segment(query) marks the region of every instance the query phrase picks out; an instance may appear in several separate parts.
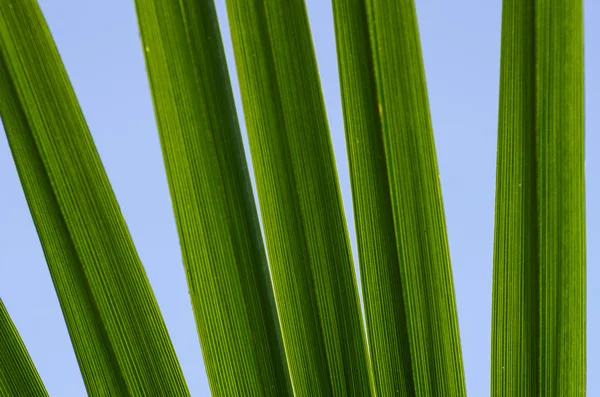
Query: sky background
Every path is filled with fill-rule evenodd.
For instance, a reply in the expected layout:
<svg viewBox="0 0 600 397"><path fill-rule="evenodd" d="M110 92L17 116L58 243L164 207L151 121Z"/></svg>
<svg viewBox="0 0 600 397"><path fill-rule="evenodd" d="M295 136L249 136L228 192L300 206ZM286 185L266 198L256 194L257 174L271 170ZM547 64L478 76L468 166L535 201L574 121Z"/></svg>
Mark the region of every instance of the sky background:
<svg viewBox="0 0 600 397"><path fill-rule="evenodd" d="M210 395L189 298L149 91L133 1L39 0L79 99L114 190L157 298L193 396ZM468 391L470 396L489 396L493 227L501 15L501 1L461 0L416 0L448 230ZM85 396L85 391L61 312L4 134L0 138L0 295L16 324L50 394L58 397ZM590 154L599 147L600 110L600 1L586 1L586 77L588 294L588 396L600 396L600 362L600 272L597 265L600 259L600 230L599 183L600 159ZM335 152L345 209L356 261L355 237L341 107L331 4L330 0L306 0ZM216 0L230 72L235 68L223 0ZM232 81L243 133L243 117L235 72Z"/></svg>

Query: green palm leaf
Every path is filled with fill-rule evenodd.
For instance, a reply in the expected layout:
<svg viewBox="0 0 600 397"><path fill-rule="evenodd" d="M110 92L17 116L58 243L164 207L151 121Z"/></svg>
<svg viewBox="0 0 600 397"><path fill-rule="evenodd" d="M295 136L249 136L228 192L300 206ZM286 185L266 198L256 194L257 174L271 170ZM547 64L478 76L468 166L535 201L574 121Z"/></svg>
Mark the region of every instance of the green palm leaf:
<svg viewBox="0 0 600 397"><path fill-rule="evenodd" d="M43 17L35 0L16 2L0 1L0 112L13 156L48 264L88 393L94 395L187 395L188 391L158 307L85 122Z"/></svg>
<svg viewBox="0 0 600 397"><path fill-rule="evenodd" d="M585 233L583 87L583 1L505 0L503 4L502 49L495 237L492 354L492 396L585 396Z"/></svg>
<svg viewBox="0 0 600 397"><path fill-rule="evenodd" d="M268 266L253 198L214 6L213 1L136 0L137 11L155 109L191 296L212 393L216 396L252 395L283 396L292 394L281 338Z"/></svg>
<svg viewBox="0 0 600 397"><path fill-rule="evenodd" d="M465 394L465 389L455 301L440 188L414 2L345 0L333 2L348 150L369 341L377 389L383 395L395 394L421 396L439 395L458 396Z"/></svg>
<svg viewBox="0 0 600 397"><path fill-rule="evenodd" d="M24 395L33 397L42 396L49 396L36 369L22 341L20 336L7 311L1 299L0 300L0 352L2 352L2 365L0 365L0 395L4 397L19 397Z"/></svg>
<svg viewBox="0 0 600 397"><path fill-rule="evenodd" d="M227 0L230 25L263 222L284 343L295 393L299 396L365 396L371 394L370 367L367 356L351 253L323 101L304 2L300 0L279 0L266 2L257 0Z"/></svg>
<svg viewBox="0 0 600 397"><path fill-rule="evenodd" d="M453 284L437 163L414 0L332 0L366 322L362 318L347 228L304 0L226 0L267 248L263 245L213 1L134 0L192 305L212 393L216 396L464 396L466 392ZM586 378L583 19L583 0L503 0L492 324L492 396L585 396ZM0 0L0 117L39 237L89 396L188 396L189 392L156 301L46 23L35 0ZM0 300L0 394L10 396L47 396L46 390L6 310Z"/></svg>

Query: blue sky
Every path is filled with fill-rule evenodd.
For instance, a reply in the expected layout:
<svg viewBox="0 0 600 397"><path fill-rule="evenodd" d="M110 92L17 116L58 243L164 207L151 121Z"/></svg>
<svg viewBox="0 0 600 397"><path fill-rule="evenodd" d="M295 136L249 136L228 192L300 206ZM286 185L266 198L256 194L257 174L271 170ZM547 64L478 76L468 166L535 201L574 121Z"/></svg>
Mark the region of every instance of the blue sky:
<svg viewBox="0 0 600 397"><path fill-rule="evenodd" d="M100 2L69 0L39 0L58 46L162 311L193 396L203 396L209 393L186 284L155 123L139 37L133 1L107 0ZM416 0L449 236L468 389L470 396L489 395L489 377L494 196L500 41L501 1L461 0ZM65 397L85 395L85 391L35 230L31 220L4 135L0 136L0 293L24 340L51 395ZM600 373L600 343L595 335L600 335L600 271L597 265L600 258L600 212L598 206L600 159L590 154L599 145L600 55L597 41L600 36L600 2L589 0L586 5L586 80L588 277L588 374ZM307 0L345 207L355 254L355 240L347 162L346 158L330 0ZM223 0L216 0L230 71L234 65ZM600 395L600 379L588 376L588 396ZM243 120L236 76L232 76L240 120Z"/></svg>

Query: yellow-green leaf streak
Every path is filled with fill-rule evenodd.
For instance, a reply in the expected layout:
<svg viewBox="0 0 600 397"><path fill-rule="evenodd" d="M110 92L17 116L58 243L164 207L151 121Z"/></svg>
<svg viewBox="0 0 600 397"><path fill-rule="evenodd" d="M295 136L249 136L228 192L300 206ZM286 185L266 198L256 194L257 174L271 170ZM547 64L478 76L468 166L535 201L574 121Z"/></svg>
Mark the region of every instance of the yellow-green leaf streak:
<svg viewBox="0 0 600 397"><path fill-rule="evenodd" d="M24 396L39 397L47 397L48 394L25 346L1 299L0 300L0 352L2 352L0 356L0 396L5 397L20 397Z"/></svg>
<svg viewBox="0 0 600 397"><path fill-rule="evenodd" d="M453 282L437 162L414 1L368 0L367 8L382 138L388 177L388 182L401 284L396 293L403 296L415 396L465 396L465 384Z"/></svg>
<svg viewBox="0 0 600 397"><path fill-rule="evenodd" d="M385 156L371 47L369 37L367 10L364 0L333 0L333 7L347 149L350 169L360 268L367 329L375 383L378 395L383 396L393 395L414 396L413 376L401 282L399 260L394 229L393 215Z"/></svg>
<svg viewBox="0 0 600 397"><path fill-rule="evenodd" d="M526 1L504 0L503 7L502 42L497 170L492 347L492 396L585 396L586 375L585 292L584 106L583 39L583 2L579 0L532 0Z"/></svg>
<svg viewBox="0 0 600 397"><path fill-rule="evenodd" d="M305 5L302 0L228 0L227 5L239 79L273 281L285 348L295 396L367 396L371 394L371 378L352 259L327 122Z"/></svg>
<svg viewBox="0 0 600 397"><path fill-rule="evenodd" d="M213 396L291 396L291 387L284 353L268 266L252 192L214 5L213 1L136 0L137 12L155 110L191 297L211 390Z"/></svg>
<svg viewBox="0 0 600 397"><path fill-rule="evenodd" d="M34 0L13 1L1 0L0 8L0 111L13 157L48 264L88 393L92 396L185 396L189 393L156 301L122 216L72 88L38 5Z"/></svg>

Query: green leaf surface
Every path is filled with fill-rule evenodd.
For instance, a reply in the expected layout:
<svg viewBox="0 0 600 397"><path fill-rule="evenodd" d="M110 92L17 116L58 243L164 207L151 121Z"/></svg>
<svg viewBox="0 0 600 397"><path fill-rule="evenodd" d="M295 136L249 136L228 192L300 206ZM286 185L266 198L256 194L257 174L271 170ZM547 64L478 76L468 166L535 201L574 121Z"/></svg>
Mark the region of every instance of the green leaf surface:
<svg viewBox="0 0 600 397"><path fill-rule="evenodd" d="M401 283L399 261L394 229L393 217L377 96L366 6L363 0L332 1L333 6L346 138L353 197L353 202L366 322L375 383L379 395L414 395L412 368Z"/></svg>
<svg viewBox="0 0 600 397"><path fill-rule="evenodd" d="M1 299L0 300L0 396L5 397L15 397L28 396L32 397L43 396L49 396L25 346Z"/></svg>
<svg viewBox="0 0 600 397"><path fill-rule="evenodd" d="M13 1L1 0L0 9L0 112L15 163L48 264L89 396L183 396L189 394L157 304L100 160L58 53L37 3L33 0Z"/></svg>
<svg viewBox="0 0 600 397"><path fill-rule="evenodd" d="M213 396L280 396L293 395L284 353L268 266L252 192L214 5L213 1L136 0L136 6L152 94L190 292L211 389Z"/></svg>
<svg viewBox="0 0 600 397"><path fill-rule="evenodd" d="M283 338L295 396L367 396L371 394L372 384L352 259L328 127L305 6L302 0L227 0L227 6L248 133Z"/></svg>
<svg viewBox="0 0 600 397"><path fill-rule="evenodd" d="M492 344L492 396L585 396L586 328L584 149L583 4L582 0L530 0L526 1L504 0L503 6L502 43L497 171Z"/></svg>
<svg viewBox="0 0 600 397"><path fill-rule="evenodd" d="M364 295L369 341L377 389L380 395L438 396L459 396L465 394L465 387L455 301L439 179L415 9L413 1L380 1L344 0L333 2L347 145L350 167L362 282Z"/></svg>

